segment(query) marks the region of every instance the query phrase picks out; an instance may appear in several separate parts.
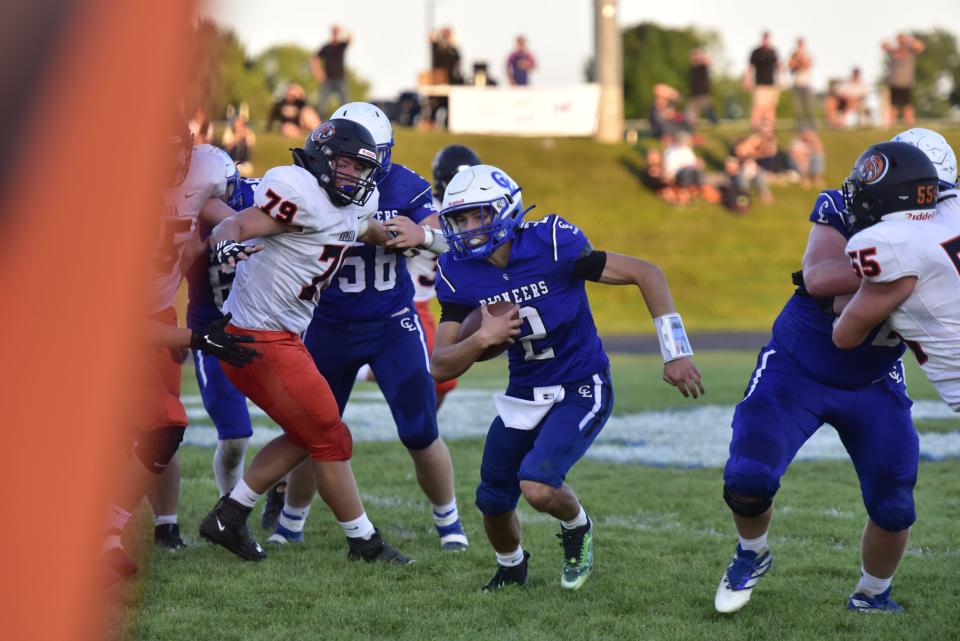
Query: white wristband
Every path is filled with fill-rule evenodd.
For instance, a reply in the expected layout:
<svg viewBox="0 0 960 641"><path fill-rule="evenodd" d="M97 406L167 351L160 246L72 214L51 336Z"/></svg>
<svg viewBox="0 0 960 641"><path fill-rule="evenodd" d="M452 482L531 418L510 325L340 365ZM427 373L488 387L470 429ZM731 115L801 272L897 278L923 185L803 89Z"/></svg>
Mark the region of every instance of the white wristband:
<svg viewBox="0 0 960 641"><path fill-rule="evenodd" d="M428 225L421 225L424 232L424 240L419 247L427 250L439 255L447 251L448 247L445 236L441 233L439 233L432 227Z"/></svg>
<svg viewBox="0 0 960 641"><path fill-rule="evenodd" d="M665 363L680 358L692 356L693 352L680 315L676 313L672 313L655 318L654 322L659 342L661 354Z"/></svg>

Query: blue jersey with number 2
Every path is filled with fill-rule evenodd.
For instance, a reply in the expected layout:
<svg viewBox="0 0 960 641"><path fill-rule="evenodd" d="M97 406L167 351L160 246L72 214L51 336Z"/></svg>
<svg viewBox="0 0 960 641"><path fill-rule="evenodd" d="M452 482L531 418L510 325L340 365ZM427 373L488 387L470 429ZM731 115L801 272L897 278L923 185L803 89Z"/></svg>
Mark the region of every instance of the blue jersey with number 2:
<svg viewBox="0 0 960 641"><path fill-rule="evenodd" d="M484 259L455 260L450 252L440 255L436 290L440 304L473 307L498 301L507 301L520 305L520 315L523 320L519 339L508 349L510 384L529 387L547 386L578 381L605 370L609 364L592 317L584 281L572 274L574 262L589 250L589 242L581 230L557 215L549 215L539 220L527 221L520 225L513 240L507 265L502 269Z"/></svg>

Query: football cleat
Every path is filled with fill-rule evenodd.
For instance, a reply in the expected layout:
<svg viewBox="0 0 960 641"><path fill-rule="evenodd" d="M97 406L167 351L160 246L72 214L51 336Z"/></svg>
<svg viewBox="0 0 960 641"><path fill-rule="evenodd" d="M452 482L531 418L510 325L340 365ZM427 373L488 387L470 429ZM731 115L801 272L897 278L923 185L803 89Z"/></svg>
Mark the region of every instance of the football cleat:
<svg viewBox="0 0 960 641"><path fill-rule="evenodd" d="M586 525L569 530L561 526L561 533L556 536L561 539L564 555L561 578L561 588L568 590L576 590L583 586L592 572L593 558L592 521L588 517L588 521Z"/></svg>
<svg viewBox="0 0 960 641"><path fill-rule="evenodd" d="M904 613L906 609L890 598L890 594L892 587L888 587L884 592L872 596L862 592L858 592L851 595L848 601L847 609L865 613Z"/></svg>
<svg viewBox="0 0 960 641"><path fill-rule="evenodd" d="M363 560L369 562L383 562L404 565L413 563L413 560L405 556L380 537L379 531L376 530L370 539L354 538L347 537L349 547L348 560Z"/></svg>
<svg viewBox="0 0 960 641"><path fill-rule="evenodd" d="M179 525L175 523L173 524L163 524L155 526L154 533L154 542L156 546L168 549L172 551L187 547L187 545L182 538L180 534Z"/></svg>
<svg viewBox="0 0 960 641"><path fill-rule="evenodd" d="M258 561L266 558L267 554L253 538L247 523L247 518L251 510L228 497L223 497L214 508L202 521L199 532L201 537L215 544L220 545L244 560Z"/></svg>
<svg viewBox="0 0 960 641"><path fill-rule="evenodd" d="M469 543L459 518L454 523L444 526L436 525L436 529L438 533L442 550L449 551L464 550L469 547Z"/></svg>
<svg viewBox="0 0 960 641"><path fill-rule="evenodd" d="M261 517L261 528L265 530L273 530L277 527L277 523L285 502L286 482L281 481L271 487L266 496Z"/></svg>
<svg viewBox="0 0 960 641"><path fill-rule="evenodd" d="M772 555L769 549L760 554L753 551L745 550L738 544L733 559L722 577L716 593L714 605L717 611L721 613L734 613L746 605L750 599L752 590L761 577L770 569L772 562Z"/></svg>
<svg viewBox="0 0 960 641"><path fill-rule="evenodd" d="M514 585L520 588L526 587L528 580L528 561L531 555L528 551L523 551L523 561L519 565L509 567L498 564L498 568L495 574L486 585L482 586L482 591L489 592L502 589L506 587Z"/></svg>
<svg viewBox="0 0 960 641"><path fill-rule="evenodd" d="M304 539L303 531L295 532L283 526L278 524L273 534L268 538L267 543L283 546L291 543L296 544L302 543Z"/></svg>

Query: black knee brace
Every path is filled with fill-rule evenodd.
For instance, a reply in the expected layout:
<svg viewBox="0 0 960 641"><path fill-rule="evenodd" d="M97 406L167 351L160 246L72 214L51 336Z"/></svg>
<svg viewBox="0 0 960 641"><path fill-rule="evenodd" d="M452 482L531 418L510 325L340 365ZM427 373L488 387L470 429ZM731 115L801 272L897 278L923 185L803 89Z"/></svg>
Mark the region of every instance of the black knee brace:
<svg viewBox="0 0 960 641"><path fill-rule="evenodd" d="M741 497L736 494L726 485L724 485L723 492L723 498L732 511L737 515L748 518L753 518L762 515L772 504L772 498L763 497L757 498L747 498Z"/></svg>
<svg viewBox="0 0 960 641"><path fill-rule="evenodd" d="M184 435L185 427L176 426L151 430L144 434L135 444L134 451L136 455L148 471L158 475L163 473L171 460L176 453Z"/></svg>

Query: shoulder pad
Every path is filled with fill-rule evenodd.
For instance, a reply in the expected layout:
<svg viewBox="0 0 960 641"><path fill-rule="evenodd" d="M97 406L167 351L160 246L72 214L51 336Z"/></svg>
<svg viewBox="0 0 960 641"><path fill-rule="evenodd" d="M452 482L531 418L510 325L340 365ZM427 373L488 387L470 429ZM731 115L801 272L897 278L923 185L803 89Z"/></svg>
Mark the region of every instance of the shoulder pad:
<svg viewBox="0 0 960 641"><path fill-rule="evenodd" d="M902 223L892 222L881 222L856 233L847 243L846 252L864 278L873 282L888 282L907 276L921 274L916 263L924 253L911 248L913 235L904 232Z"/></svg>

